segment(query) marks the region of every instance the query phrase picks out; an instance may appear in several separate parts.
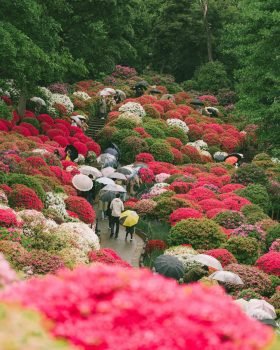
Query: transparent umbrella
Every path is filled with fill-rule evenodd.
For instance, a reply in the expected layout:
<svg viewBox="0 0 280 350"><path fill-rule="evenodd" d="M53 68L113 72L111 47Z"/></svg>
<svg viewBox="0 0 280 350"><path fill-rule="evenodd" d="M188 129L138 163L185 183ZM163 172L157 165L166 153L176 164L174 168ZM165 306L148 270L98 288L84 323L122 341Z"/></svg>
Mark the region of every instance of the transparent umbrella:
<svg viewBox="0 0 280 350"><path fill-rule="evenodd" d="M255 299L251 299L248 303L248 313L251 313L255 311L253 310L261 310L268 314L270 316L265 318L269 318L274 319L276 318L276 314L274 306L264 300Z"/></svg>
<svg viewBox="0 0 280 350"><path fill-rule="evenodd" d="M124 174L117 172L112 173L110 176L109 174L109 178L113 179L126 180L127 180L127 178Z"/></svg>
<svg viewBox="0 0 280 350"><path fill-rule="evenodd" d="M126 192L125 188L119 185L115 184L109 184L105 186L102 190L103 191L107 191L114 192L119 193L117 192L124 193Z"/></svg>
<svg viewBox="0 0 280 350"><path fill-rule="evenodd" d="M104 167L115 165L117 164L117 162L116 157L110 154L106 153L102 154L97 158L97 163L102 165Z"/></svg>
<svg viewBox="0 0 280 350"><path fill-rule="evenodd" d="M115 184L113 180L109 178L105 177L101 177L97 179L96 182L106 185L113 185Z"/></svg>
<svg viewBox="0 0 280 350"><path fill-rule="evenodd" d="M236 274L229 271L217 271L215 272L209 276L212 279L214 279L221 282L234 284L237 285L242 285L244 284L240 277Z"/></svg>
<svg viewBox="0 0 280 350"><path fill-rule="evenodd" d="M102 173L96 168L91 166L85 165L81 165L83 166L79 167L79 170L82 174L87 175L91 175L96 178L102 176Z"/></svg>
<svg viewBox="0 0 280 350"><path fill-rule="evenodd" d="M102 175L106 177L110 176L111 175L115 172L115 169L112 167L105 167L107 168L103 168L101 171Z"/></svg>
<svg viewBox="0 0 280 350"><path fill-rule="evenodd" d="M193 255L195 256L191 257L192 260L200 263L203 265L213 268L217 270L223 270L221 263L215 258L209 255L203 254L199 254L197 255Z"/></svg>
<svg viewBox="0 0 280 350"><path fill-rule="evenodd" d="M124 166L122 167L117 169L117 172L121 173L125 175L131 175L133 174L135 170L128 166Z"/></svg>
<svg viewBox="0 0 280 350"><path fill-rule="evenodd" d="M93 186L93 183L91 179L86 175L82 174L77 174L79 175L75 175L72 179L72 183L75 188L82 192L91 190Z"/></svg>

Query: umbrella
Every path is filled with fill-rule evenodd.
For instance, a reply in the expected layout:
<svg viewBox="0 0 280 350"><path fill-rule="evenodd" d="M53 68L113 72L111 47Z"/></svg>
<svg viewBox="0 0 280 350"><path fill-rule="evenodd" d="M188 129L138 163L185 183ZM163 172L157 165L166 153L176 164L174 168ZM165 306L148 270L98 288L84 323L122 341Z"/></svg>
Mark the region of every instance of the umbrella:
<svg viewBox="0 0 280 350"><path fill-rule="evenodd" d="M105 88L101 91L105 91L108 92L112 95L114 95L116 92L116 90L112 88Z"/></svg>
<svg viewBox="0 0 280 350"><path fill-rule="evenodd" d="M203 265L213 268L217 270L223 270L221 263L215 258L209 255L203 254L199 254L191 257L191 260L201 263Z"/></svg>
<svg viewBox="0 0 280 350"><path fill-rule="evenodd" d="M109 178L105 177L101 177L97 179L96 182L106 185L111 185L115 184L113 180Z"/></svg>
<svg viewBox="0 0 280 350"><path fill-rule="evenodd" d="M103 97L107 96L111 96L111 93L107 91L102 90L102 91L99 92L100 97L101 96L105 96Z"/></svg>
<svg viewBox="0 0 280 350"><path fill-rule="evenodd" d="M81 126L82 125L81 121L78 116L74 115L76 116L71 116L70 119L75 121L78 126Z"/></svg>
<svg viewBox="0 0 280 350"><path fill-rule="evenodd" d="M218 116L219 110L217 108L213 107L205 107L205 111L211 116L215 116L214 117Z"/></svg>
<svg viewBox="0 0 280 350"><path fill-rule="evenodd" d="M91 190L93 186L93 183L91 179L86 175L82 174L77 174L79 175L75 175L72 179L72 183L74 187L80 191L84 192L87 191Z"/></svg>
<svg viewBox="0 0 280 350"><path fill-rule="evenodd" d="M115 197L115 193L113 192L107 191L103 191L103 188L100 192L100 194L99 199L103 202L111 202Z"/></svg>
<svg viewBox="0 0 280 350"><path fill-rule="evenodd" d="M105 167L108 165L109 167L109 165L113 165L117 163L116 157L110 154L106 153L102 154L97 158L98 165L99 164L100 164Z"/></svg>
<svg viewBox="0 0 280 350"><path fill-rule="evenodd" d="M122 213L121 213L120 217L120 221L123 226L127 227L131 227L137 224L139 220L139 216L135 211L129 210L127 210Z"/></svg>
<svg viewBox="0 0 280 350"><path fill-rule="evenodd" d="M103 152L105 153L113 155L117 160L119 157L119 152L114 148L108 148Z"/></svg>
<svg viewBox="0 0 280 350"><path fill-rule="evenodd" d="M228 154L225 158L225 160L231 157L236 157L238 160L239 161L244 158L243 154L239 153L230 153L232 154Z"/></svg>
<svg viewBox="0 0 280 350"><path fill-rule="evenodd" d="M236 274L228 271L217 271L215 272L209 276L211 278L221 282L234 284L237 285L242 285L244 284L240 277Z"/></svg>
<svg viewBox="0 0 280 350"><path fill-rule="evenodd" d="M224 161L225 159L228 155L226 152L215 152L213 157L215 157L213 158L217 161Z"/></svg>
<svg viewBox="0 0 280 350"><path fill-rule="evenodd" d="M87 116L81 115L77 115L75 116L79 118L78 119L82 120L86 120L89 118Z"/></svg>
<svg viewBox="0 0 280 350"><path fill-rule="evenodd" d="M274 306L264 300L255 299L251 299L248 303L248 312L249 314L255 310L261 310L268 314L270 316L268 317L263 317L269 319L274 319L276 318L276 314Z"/></svg>
<svg viewBox="0 0 280 350"><path fill-rule="evenodd" d="M137 162L133 164L132 167L135 168L148 168L148 165L145 163L139 162Z"/></svg>
<svg viewBox="0 0 280 350"><path fill-rule="evenodd" d="M124 193L127 191L124 189L125 188L121 186L114 183L115 184L110 184L105 186L102 190L103 191L105 191L118 192L116 193L120 192Z"/></svg>
<svg viewBox="0 0 280 350"><path fill-rule="evenodd" d="M242 298L240 299L235 300L235 303L239 305L242 309L243 311L247 312L248 305L248 301L246 301L246 300Z"/></svg>
<svg viewBox="0 0 280 350"><path fill-rule="evenodd" d="M110 176L109 174L109 178L113 179L126 180L127 180L127 178L124 174L116 172L112 173Z"/></svg>
<svg viewBox="0 0 280 350"><path fill-rule="evenodd" d="M174 96L171 94L166 94L162 95L163 96L159 99L162 100L174 100Z"/></svg>
<svg viewBox="0 0 280 350"><path fill-rule="evenodd" d="M83 166L79 167L79 170L82 174L87 175L91 175L96 178L102 176L102 173L96 168L91 166L85 165L81 165Z"/></svg>
<svg viewBox="0 0 280 350"><path fill-rule="evenodd" d="M120 153L121 153L119 148L116 144L112 142L111 145L111 147L116 149L120 155Z"/></svg>
<svg viewBox="0 0 280 350"><path fill-rule="evenodd" d="M105 167L107 168L103 168L101 171L102 175L106 177L107 177L116 171L115 170L113 167Z"/></svg>
<svg viewBox="0 0 280 350"><path fill-rule="evenodd" d="M174 256L168 255L160 255L155 259L154 266L156 272L167 277L170 277L175 279L178 280L184 276L184 268L182 262L178 261L180 260Z"/></svg>
<svg viewBox="0 0 280 350"><path fill-rule="evenodd" d="M149 83L147 81L143 80L144 81L140 81L135 84L135 88L140 87L142 87L146 89L149 85Z"/></svg>
<svg viewBox="0 0 280 350"><path fill-rule="evenodd" d="M234 165L238 162L238 158L234 156L230 156L224 159L225 163L232 165Z"/></svg>
<svg viewBox="0 0 280 350"><path fill-rule="evenodd" d="M70 153L70 157L71 161L74 161L78 156L78 150L72 145L67 145L65 149L65 152L66 154L69 149Z"/></svg>
<svg viewBox="0 0 280 350"><path fill-rule="evenodd" d="M161 94L162 92L160 90L156 89L152 89L151 88L150 93L155 94Z"/></svg>
<svg viewBox="0 0 280 350"><path fill-rule="evenodd" d="M122 167L117 169L118 172L123 174L126 175L130 175L135 172L134 171L134 170L128 166L124 166Z"/></svg>
<svg viewBox="0 0 280 350"><path fill-rule="evenodd" d="M197 99L193 99L190 103L190 104L198 106L203 106L204 104L201 100Z"/></svg>
<svg viewBox="0 0 280 350"><path fill-rule="evenodd" d="M246 314L253 318L258 320L267 319L273 319L269 313L263 310L259 309L254 309L250 310L248 308Z"/></svg>
<svg viewBox="0 0 280 350"><path fill-rule="evenodd" d="M117 89L116 90L116 91L120 97L122 101L126 99L126 95L124 91Z"/></svg>

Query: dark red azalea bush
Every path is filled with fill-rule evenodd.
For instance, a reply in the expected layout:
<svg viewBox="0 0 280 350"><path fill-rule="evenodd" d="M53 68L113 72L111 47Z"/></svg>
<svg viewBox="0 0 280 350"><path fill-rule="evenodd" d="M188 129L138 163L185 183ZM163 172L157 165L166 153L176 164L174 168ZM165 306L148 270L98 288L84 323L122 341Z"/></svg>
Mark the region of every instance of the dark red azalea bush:
<svg viewBox="0 0 280 350"><path fill-rule="evenodd" d="M34 209L38 211L42 211L44 206L42 202L34 191L30 188L24 185L15 185L13 186L13 190L9 195L9 204L14 208Z"/></svg>
<svg viewBox="0 0 280 350"><path fill-rule="evenodd" d="M74 142L73 145L77 150L79 154L84 155L82 156L86 156L87 152L88 152L88 148L87 147L84 143L77 141L78 142Z"/></svg>
<svg viewBox="0 0 280 350"><path fill-rule="evenodd" d="M169 221L173 227L176 223L184 219L195 218L193 219L201 218L203 217L201 213L198 210L190 208L180 208L173 211L169 218Z"/></svg>
<svg viewBox="0 0 280 350"><path fill-rule="evenodd" d="M219 260L223 267L224 267L230 264L237 263L237 261L233 254L231 253L226 249L218 248L219 249L215 249L204 251L203 253L211 256Z"/></svg>
<svg viewBox="0 0 280 350"><path fill-rule="evenodd" d="M10 209L0 209L0 227L8 227L17 226L17 220L16 215L14 211Z"/></svg>
<svg viewBox="0 0 280 350"><path fill-rule="evenodd" d="M146 245L145 248L145 252L148 254L150 254L155 251L161 251L163 252L167 247L166 243L162 240L149 240Z"/></svg>
<svg viewBox="0 0 280 350"><path fill-rule="evenodd" d="M169 190L172 191L173 191L178 194L184 194L189 192L190 188L192 188L192 183L185 182L181 181L175 181L169 186Z"/></svg>
<svg viewBox="0 0 280 350"><path fill-rule="evenodd" d="M182 148L183 144L181 140L177 138L173 137L167 137L166 140L171 146L179 150Z"/></svg>
<svg viewBox="0 0 280 350"><path fill-rule="evenodd" d="M181 152L190 158L192 162L197 163L201 162L201 157L199 151L195 148L191 146L187 145L186 145L181 148Z"/></svg>
<svg viewBox="0 0 280 350"><path fill-rule="evenodd" d="M154 183L152 182L156 179L155 178L153 171L148 168L141 168L139 171L139 175L141 179L144 183Z"/></svg>
<svg viewBox="0 0 280 350"><path fill-rule="evenodd" d="M97 251L93 251L89 252L89 258L90 262L97 263L101 263L111 265L116 265L124 267L132 267L131 265L122 259L121 258L114 250L108 248L104 248Z"/></svg>
<svg viewBox="0 0 280 350"><path fill-rule="evenodd" d="M275 275L280 277L280 252L270 252L266 254L265 254L258 259L256 263L256 266L261 270L269 274Z"/></svg>
<svg viewBox="0 0 280 350"><path fill-rule="evenodd" d="M77 214L80 220L88 224L90 224L94 222L96 217L95 212L92 207L87 200L81 197L75 196L69 196L65 201L67 209Z"/></svg>
<svg viewBox="0 0 280 350"><path fill-rule="evenodd" d="M130 269L114 266L99 265L88 267L80 267L72 271L66 270L58 272L57 276L50 275L40 279L32 279L10 288L2 294L2 299L22 304L38 310L52 322L52 333L57 337L65 339L85 350L110 350L114 349L123 350L155 350L164 349L181 350L186 349L199 350L203 349L258 350L264 349L274 338L274 334L271 329L250 318L219 288L211 288L196 284L189 286L188 290L165 278L157 276L146 270ZM171 324L173 331L169 332Z"/></svg>

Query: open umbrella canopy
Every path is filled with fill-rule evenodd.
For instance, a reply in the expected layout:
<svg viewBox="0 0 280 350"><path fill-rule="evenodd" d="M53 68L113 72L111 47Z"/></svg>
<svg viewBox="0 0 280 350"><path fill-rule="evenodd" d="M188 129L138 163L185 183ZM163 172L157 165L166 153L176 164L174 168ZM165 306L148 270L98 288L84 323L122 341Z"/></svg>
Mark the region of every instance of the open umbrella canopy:
<svg viewBox="0 0 280 350"><path fill-rule="evenodd" d="M96 182L106 185L113 185L115 184L113 180L109 178L105 177L101 177L97 179Z"/></svg>
<svg viewBox="0 0 280 350"><path fill-rule="evenodd" d="M216 161L220 161L221 162L225 160L225 159L228 155L228 153L224 152L215 152L213 157Z"/></svg>
<svg viewBox="0 0 280 350"><path fill-rule="evenodd" d="M115 197L115 193L113 192L107 191L103 191L103 188L100 192L99 199L103 202L111 202Z"/></svg>
<svg viewBox="0 0 280 350"><path fill-rule="evenodd" d="M246 299L241 298L239 299L234 300L236 304L238 304L242 309L244 311L247 313L248 303L248 301L244 300Z"/></svg>
<svg viewBox="0 0 280 350"><path fill-rule="evenodd" d="M264 312L268 315L268 317L264 317L262 318L270 319L274 319L276 318L276 314L274 306L264 300L254 299L250 299L252 300L249 300L247 308L248 312L249 315L255 312L255 310L260 310Z"/></svg>
<svg viewBox="0 0 280 350"><path fill-rule="evenodd" d="M118 193L126 193L126 192L125 188L121 186L114 183L115 184L109 184L105 186L102 190L103 191L108 191Z"/></svg>
<svg viewBox="0 0 280 350"><path fill-rule="evenodd" d="M112 147L108 148L103 152L106 154L110 154L114 156L115 156L116 159L118 159L120 154L119 154L118 150L117 150L114 148L110 148Z"/></svg>
<svg viewBox="0 0 280 350"><path fill-rule="evenodd" d="M117 172L112 173L111 175L107 176L112 179L117 179L126 181L127 179L127 178L124 174Z"/></svg>
<svg viewBox="0 0 280 350"><path fill-rule="evenodd" d="M136 89L138 87L140 87L146 88L150 85L149 84L147 81L143 80L144 81L140 81L135 84Z"/></svg>
<svg viewBox="0 0 280 350"><path fill-rule="evenodd" d="M120 221L123 226L127 227L131 227L137 224L139 220L139 216L135 211L129 210L127 210L122 213L121 213L120 217Z"/></svg>
<svg viewBox="0 0 280 350"><path fill-rule="evenodd" d="M113 95L116 93L116 90L112 88L106 87L108 88L105 88L101 91L106 91Z"/></svg>
<svg viewBox="0 0 280 350"><path fill-rule="evenodd" d="M201 100L197 99L194 99L189 103L196 106L203 106L204 104Z"/></svg>
<svg viewBox="0 0 280 350"><path fill-rule="evenodd" d="M175 100L174 95L170 94L165 94L159 99L162 100L174 100L174 98Z"/></svg>
<svg viewBox="0 0 280 350"><path fill-rule="evenodd" d="M229 271L217 271L215 272L209 276L209 278L214 279L221 282L234 284L237 285L242 285L244 284L240 277L236 274Z"/></svg>
<svg viewBox="0 0 280 350"><path fill-rule="evenodd" d="M71 116L70 119L75 121L78 126L81 126L82 125L81 121L77 115L73 116Z"/></svg>
<svg viewBox="0 0 280 350"><path fill-rule="evenodd" d="M112 167L105 167L107 168L103 168L101 171L102 175L106 177L107 177L115 172L115 169Z"/></svg>
<svg viewBox="0 0 280 350"><path fill-rule="evenodd" d="M239 161L243 159L244 158L243 154L239 153L232 153L228 154L225 158L225 162L228 158L235 157L239 160L237 161Z"/></svg>
<svg viewBox="0 0 280 350"><path fill-rule="evenodd" d="M102 91L99 92L99 95L102 96L106 97L107 96L111 96L111 93L107 91L102 90Z"/></svg>
<svg viewBox="0 0 280 350"><path fill-rule="evenodd" d="M93 183L91 179L86 175L82 174L77 174L79 175L75 175L72 179L72 183L75 188L80 191L82 191L82 192L91 190L93 186Z"/></svg>
<svg viewBox="0 0 280 350"><path fill-rule="evenodd" d="M167 277L170 277L175 279L178 280L184 276L184 268L182 263L179 259L174 256L168 255L160 255L155 259L154 266L156 272Z"/></svg>
<svg viewBox="0 0 280 350"><path fill-rule="evenodd" d="M213 268L217 270L223 270L221 263L215 258L209 255L203 254L199 254L197 255L193 255L191 258L191 260L201 263L203 265Z"/></svg>
<svg viewBox="0 0 280 350"><path fill-rule="evenodd" d="M121 173L125 175L132 175L135 171L136 170L128 166L124 166L122 167L117 169L117 172Z"/></svg>
<svg viewBox="0 0 280 350"><path fill-rule="evenodd" d="M91 175L95 178L103 176L102 175L102 173L96 168L91 166L85 165L81 165L83 166L79 167L79 170L82 174L87 175Z"/></svg>
<svg viewBox="0 0 280 350"><path fill-rule="evenodd" d="M114 165L113 166L117 164L117 160L116 157L108 153L102 153L97 159L97 163L100 164L104 167L110 166Z"/></svg>
<svg viewBox="0 0 280 350"><path fill-rule="evenodd" d="M159 94L163 93L159 90L155 88L154 88L150 90L150 93L155 94Z"/></svg>
<svg viewBox="0 0 280 350"><path fill-rule="evenodd" d="M120 97L122 101L126 99L126 96L125 92L119 89L116 89L116 94L117 92Z"/></svg>
<svg viewBox="0 0 280 350"><path fill-rule="evenodd" d="M238 162L238 158L234 156L228 156L225 160L224 159L225 163L232 165L234 165Z"/></svg>

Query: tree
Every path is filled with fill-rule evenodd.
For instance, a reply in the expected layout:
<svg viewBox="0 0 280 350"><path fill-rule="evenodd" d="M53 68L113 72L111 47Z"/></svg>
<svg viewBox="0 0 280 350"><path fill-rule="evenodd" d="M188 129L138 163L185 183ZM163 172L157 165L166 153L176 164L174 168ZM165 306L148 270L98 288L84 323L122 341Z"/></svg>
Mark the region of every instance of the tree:
<svg viewBox="0 0 280 350"><path fill-rule="evenodd" d="M205 29L207 40L207 49L209 63L213 61L212 38L211 28L208 19L208 12L209 4L209 0L199 0L203 16L203 21Z"/></svg>
<svg viewBox="0 0 280 350"><path fill-rule="evenodd" d="M231 55L237 60L238 66L235 72L236 82L236 87L239 97L239 101L237 105L239 114L245 115L249 122L259 124L259 134L264 142L263 147L268 148L279 148L280 104L279 92L280 78L280 40L280 3L273 0L258 0L253 2L249 0L241 0L239 5L241 9L238 23L229 24L226 29L223 41L224 50L226 54Z"/></svg>

